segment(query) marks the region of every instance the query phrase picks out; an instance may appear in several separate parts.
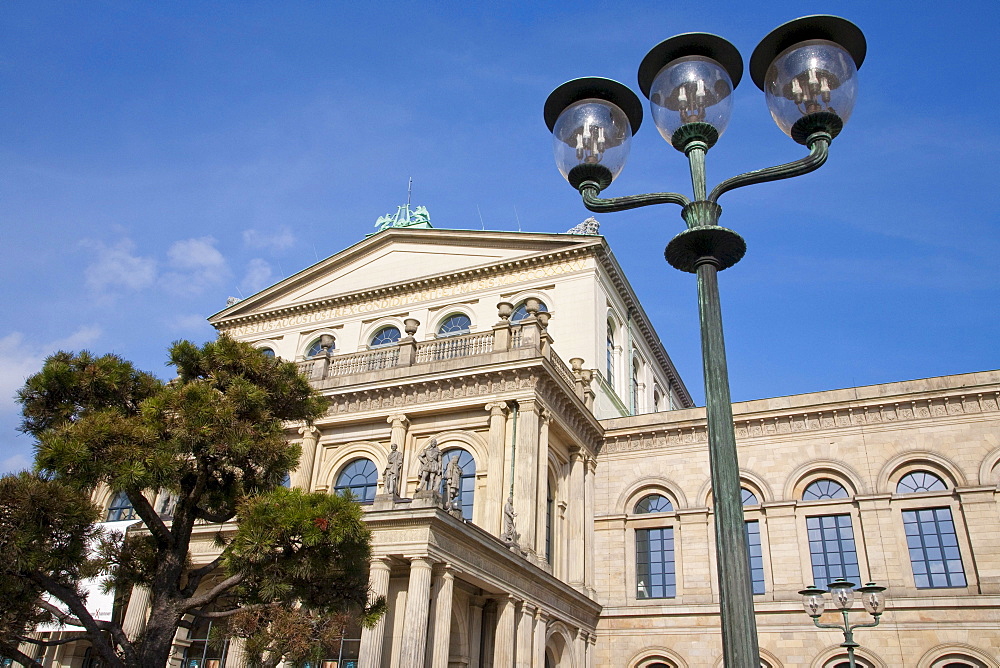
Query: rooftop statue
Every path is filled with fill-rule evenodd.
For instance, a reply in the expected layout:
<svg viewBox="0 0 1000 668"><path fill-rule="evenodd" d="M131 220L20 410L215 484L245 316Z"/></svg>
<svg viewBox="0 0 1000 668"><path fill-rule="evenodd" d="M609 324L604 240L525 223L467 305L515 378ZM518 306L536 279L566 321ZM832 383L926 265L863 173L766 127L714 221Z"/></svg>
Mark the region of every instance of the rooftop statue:
<svg viewBox="0 0 1000 668"><path fill-rule="evenodd" d="M409 203L398 206L396 214L387 214L378 218L375 224L378 232L390 228L409 228L413 227L422 228L431 228L429 213L425 206L418 206L411 211Z"/></svg>

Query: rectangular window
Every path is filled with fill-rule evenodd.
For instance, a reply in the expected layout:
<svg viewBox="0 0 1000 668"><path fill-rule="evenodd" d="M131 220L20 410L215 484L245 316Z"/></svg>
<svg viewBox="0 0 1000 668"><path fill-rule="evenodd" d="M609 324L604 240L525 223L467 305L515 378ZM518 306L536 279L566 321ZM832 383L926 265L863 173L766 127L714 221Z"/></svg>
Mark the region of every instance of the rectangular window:
<svg viewBox="0 0 1000 668"><path fill-rule="evenodd" d="M850 514L810 517L806 518L814 584L821 588L826 588L830 582L838 578L844 578L857 584L860 580L857 553L853 533Z"/></svg>
<svg viewBox="0 0 1000 668"><path fill-rule="evenodd" d="M915 582L917 588L936 588L963 587L967 585L953 521L950 508L935 508L907 511L903 511L902 516Z"/></svg>
<svg viewBox="0 0 1000 668"><path fill-rule="evenodd" d="M756 595L765 593L765 584L764 571L759 521L745 521L752 587L752 593Z"/></svg>
<svg viewBox="0 0 1000 668"><path fill-rule="evenodd" d="M667 527L654 529L637 529L635 533L636 537L636 559L637 599L658 598L672 598L676 596L673 528Z"/></svg>

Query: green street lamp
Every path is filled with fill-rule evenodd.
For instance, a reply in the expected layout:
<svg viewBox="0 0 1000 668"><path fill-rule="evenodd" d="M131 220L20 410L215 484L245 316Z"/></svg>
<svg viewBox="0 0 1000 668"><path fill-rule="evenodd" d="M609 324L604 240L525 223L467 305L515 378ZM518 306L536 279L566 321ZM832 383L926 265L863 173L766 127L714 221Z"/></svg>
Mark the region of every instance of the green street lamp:
<svg viewBox="0 0 1000 668"><path fill-rule="evenodd" d="M859 628L868 628L877 626L885 607L885 588L870 582L855 591L855 584L844 579L838 579L829 583L829 591L812 586L799 592L803 599L803 605L807 615L811 617L816 627L824 629L838 629L844 633L844 642L840 646L846 648L850 667L855 668L855 649L860 645L853 640L853 631ZM874 622L850 625L849 612L854 603L855 593L860 594L865 610L874 618ZM830 593L833 604L843 615L843 624L820 624L819 619L825 609L826 604L824 595Z"/></svg>
<svg viewBox="0 0 1000 668"><path fill-rule="evenodd" d="M727 667L758 668L759 659L721 315L716 273L736 264L746 252L745 241L735 232L719 225L719 197L735 188L802 175L818 169L826 160L829 146L851 114L857 90L857 71L864 59L867 42L856 25L835 16L810 16L791 21L772 31L753 51L749 67L752 80L763 92L775 123L795 141L807 147L810 153L800 160L735 176L707 191L704 157L726 129L732 110L732 95L743 74L743 59L732 44L718 36L702 33L682 34L660 43L645 56L638 71L639 87L648 100L653 120L663 138L688 158L694 198L671 192L603 199L599 195L619 175L627 159L631 138L642 122L642 103L624 84L595 77L571 80L552 91L545 104L543 116L553 136L555 159L560 172L581 195L585 207L594 212L613 212L662 203L679 204L687 228L669 242L664 257L674 268L697 275L699 309L712 485L715 502L715 523L724 661Z"/></svg>

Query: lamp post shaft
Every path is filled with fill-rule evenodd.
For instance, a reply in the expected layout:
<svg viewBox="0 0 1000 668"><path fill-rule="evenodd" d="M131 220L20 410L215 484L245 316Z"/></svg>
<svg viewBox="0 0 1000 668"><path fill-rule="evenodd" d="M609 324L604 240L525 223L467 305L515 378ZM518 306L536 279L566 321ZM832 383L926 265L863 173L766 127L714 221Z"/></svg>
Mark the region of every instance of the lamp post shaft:
<svg viewBox="0 0 1000 668"><path fill-rule="evenodd" d="M728 668L759 668L760 662L753 604L748 551L746 541L737 455L723 334L716 264L706 260L697 267L698 294L711 476L715 510L715 529L724 665Z"/></svg>

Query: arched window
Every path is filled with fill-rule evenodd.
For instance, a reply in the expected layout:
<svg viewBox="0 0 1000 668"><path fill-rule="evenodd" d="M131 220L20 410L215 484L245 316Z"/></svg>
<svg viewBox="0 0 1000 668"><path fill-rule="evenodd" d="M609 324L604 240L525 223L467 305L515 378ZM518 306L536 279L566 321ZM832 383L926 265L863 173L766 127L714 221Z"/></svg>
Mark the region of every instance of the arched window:
<svg viewBox="0 0 1000 668"><path fill-rule="evenodd" d="M523 320L528 316L528 312L526 308L525 302L521 302L514 309L510 318L511 324L515 324ZM546 304L539 300L539 312L547 312L548 310Z"/></svg>
<svg viewBox="0 0 1000 668"><path fill-rule="evenodd" d="M322 339L318 338L311 343L307 351L306 356L308 358L315 357L325 353L322 347ZM335 340L331 344L330 349L331 351L335 349L336 345Z"/></svg>
<svg viewBox="0 0 1000 668"><path fill-rule="evenodd" d="M801 496L803 501L816 500L849 498L848 492L842 485L835 481L830 479L820 479L810 483Z"/></svg>
<svg viewBox="0 0 1000 668"><path fill-rule="evenodd" d="M756 506L761 505L757 497L753 492L748 489L744 487L745 488L741 488L742 504L744 507L751 506Z"/></svg>
<svg viewBox="0 0 1000 668"><path fill-rule="evenodd" d="M271 358L275 358L275 354L274 350L268 347L262 347L258 349L267 357Z"/></svg>
<svg viewBox="0 0 1000 668"><path fill-rule="evenodd" d="M370 348L377 348L396 344L401 338L400 330L394 326L387 326L378 330L372 338L370 344Z"/></svg>
<svg viewBox="0 0 1000 668"><path fill-rule="evenodd" d="M469 452L460 448L446 450L441 456L442 466L441 489L442 495L446 495L447 491L446 473L451 459L458 458L458 465L461 471L459 497L463 519L471 521L473 512L476 467L475 460Z"/></svg>
<svg viewBox="0 0 1000 668"><path fill-rule="evenodd" d="M671 501L663 495L657 494L651 494L642 498L636 505L634 509L634 514L642 514L666 512L670 512L674 510Z"/></svg>
<svg viewBox="0 0 1000 668"><path fill-rule="evenodd" d="M615 366L614 362L615 352L615 327L612 321L608 320L607 324L606 339L606 379L610 386L614 387Z"/></svg>
<svg viewBox="0 0 1000 668"><path fill-rule="evenodd" d="M662 394L658 386L654 385L653 398L653 411L656 412L662 410L661 403L662 398Z"/></svg>
<svg viewBox="0 0 1000 668"><path fill-rule="evenodd" d="M913 471L902 477L897 484L896 494L905 494L946 490L947 486L941 478L934 474L926 471Z"/></svg>
<svg viewBox="0 0 1000 668"><path fill-rule="evenodd" d="M437 336L442 337L460 335L469 333L471 326L471 319L467 316L461 313L457 313L449 316L442 322L438 329Z"/></svg>
<svg viewBox="0 0 1000 668"><path fill-rule="evenodd" d="M134 520L138 517L125 491L119 491L113 498L109 507L106 521L111 522L117 521Z"/></svg>
<svg viewBox="0 0 1000 668"><path fill-rule="evenodd" d="M641 411L640 400L640 387L641 363L639 359L634 359L632 364L631 385L632 402L633 414L637 414Z"/></svg>
<svg viewBox="0 0 1000 668"><path fill-rule="evenodd" d="M351 461L341 472L336 479L335 493L349 492L359 503L366 504L373 502L376 490L378 475L377 470L373 462L366 458L361 458Z"/></svg>

